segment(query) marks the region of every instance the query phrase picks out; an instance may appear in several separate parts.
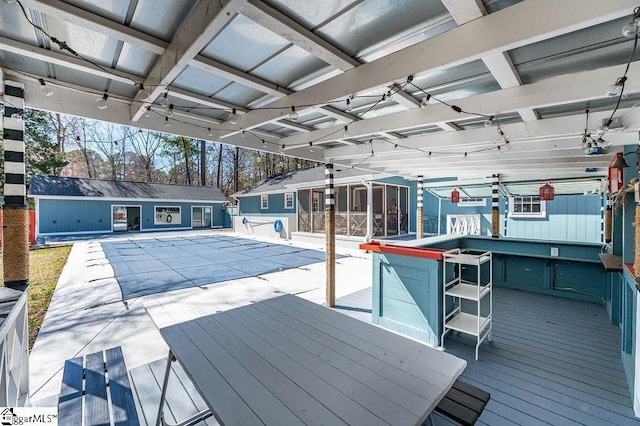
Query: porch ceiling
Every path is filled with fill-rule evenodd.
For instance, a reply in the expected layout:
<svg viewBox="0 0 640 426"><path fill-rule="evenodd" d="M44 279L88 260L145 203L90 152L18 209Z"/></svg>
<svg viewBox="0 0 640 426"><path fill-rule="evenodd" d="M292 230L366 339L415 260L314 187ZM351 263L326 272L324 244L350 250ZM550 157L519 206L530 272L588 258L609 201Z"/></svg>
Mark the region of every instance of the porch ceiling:
<svg viewBox="0 0 640 426"><path fill-rule="evenodd" d="M635 1L604 2L596 0L406 0L398 3L379 0L327 0L323 2L290 0L123 0L105 3L83 0L6 0L0 3L0 64L6 79L26 84L26 105L31 107L251 148L415 178L482 179L499 172L503 182L605 176L614 153L626 144L638 143L640 110L634 108L640 96L640 72L633 56L618 116L622 126L596 135L611 143L603 152L587 155L580 146L585 128L585 109L591 109L587 131L593 135L614 110L617 99L605 97L605 88L623 75L635 41L620 34L622 26L632 18ZM494 118L491 127L483 126L488 116L496 116L512 149L507 151ZM160 103L165 94L175 113L165 128L167 110ZM77 55L61 48L34 25L66 43ZM94 100L108 93L108 109L98 110ZM40 77L54 90L49 98L40 93ZM425 109L419 106L428 93L433 97ZM299 116L295 121L288 116L293 106ZM232 121L233 108L240 118Z"/></svg>

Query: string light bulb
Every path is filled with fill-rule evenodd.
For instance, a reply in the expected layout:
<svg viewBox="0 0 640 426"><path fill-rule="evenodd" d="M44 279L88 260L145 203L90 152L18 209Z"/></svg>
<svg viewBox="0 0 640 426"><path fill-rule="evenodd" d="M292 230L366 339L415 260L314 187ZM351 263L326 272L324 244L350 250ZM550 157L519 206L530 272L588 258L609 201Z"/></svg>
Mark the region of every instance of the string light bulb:
<svg viewBox="0 0 640 426"><path fill-rule="evenodd" d="M468 153L466 152L464 153L463 162L466 162L468 159Z"/></svg>
<svg viewBox="0 0 640 426"><path fill-rule="evenodd" d="M45 79L40 78L38 80L40 84L40 91L42 95L49 97L53 95L53 92L50 86L48 86L44 80Z"/></svg>
<svg viewBox="0 0 640 426"><path fill-rule="evenodd" d="M627 78L628 77L623 76L623 77L618 78L616 82L610 85L606 88L605 94L610 97L620 96L623 91L625 82L626 82Z"/></svg>
<svg viewBox="0 0 640 426"><path fill-rule="evenodd" d="M497 146L497 154L499 157L502 153L502 150L500 146Z"/></svg>
<svg viewBox="0 0 640 426"><path fill-rule="evenodd" d="M420 106L422 109L426 109L429 105L430 103L431 95L429 94L427 94L425 98L422 101L420 105Z"/></svg>
<svg viewBox="0 0 640 426"><path fill-rule="evenodd" d="M488 119L484 121L484 126L487 127L491 127L493 124L493 117L489 117Z"/></svg>
<svg viewBox="0 0 640 426"><path fill-rule="evenodd" d="M505 150L511 150L512 146L509 140L506 140L504 147Z"/></svg>
<svg viewBox="0 0 640 426"><path fill-rule="evenodd" d="M279 151L281 152L279 153L284 153L285 151L285 145L283 145L285 144L281 145Z"/></svg>
<svg viewBox="0 0 640 426"><path fill-rule="evenodd" d="M350 135L349 130L347 125L345 125L343 131L343 137L349 137Z"/></svg>
<svg viewBox="0 0 640 426"><path fill-rule="evenodd" d="M165 127L170 127L171 125L168 117L165 117Z"/></svg>
<svg viewBox="0 0 640 426"><path fill-rule="evenodd" d="M19 122L23 120L23 115L25 113L21 110L19 111L17 111L11 114L11 118L14 120Z"/></svg>
<svg viewBox="0 0 640 426"><path fill-rule="evenodd" d="M174 105L172 104L170 104L166 113L166 116L170 118L174 116Z"/></svg>
<svg viewBox="0 0 640 426"><path fill-rule="evenodd" d="M144 116L147 118L149 118L151 115L151 108L152 107L148 106L145 108L145 112Z"/></svg>
<svg viewBox="0 0 640 426"><path fill-rule="evenodd" d="M238 116L234 107L232 110L232 112L229 117L229 122L232 124L237 124L238 122Z"/></svg>
<svg viewBox="0 0 640 426"><path fill-rule="evenodd" d="M206 130L208 130L208 133L207 133L209 137L213 136L213 133L211 128L210 127Z"/></svg>
<svg viewBox="0 0 640 426"><path fill-rule="evenodd" d="M640 7L635 7L634 12L633 19L624 25L622 29L622 35L626 37L635 37L638 32L638 29L640 25Z"/></svg>
<svg viewBox="0 0 640 426"><path fill-rule="evenodd" d="M309 152L312 152L310 153L314 152L313 142L310 141L309 144Z"/></svg>
<svg viewBox="0 0 640 426"><path fill-rule="evenodd" d="M432 157L432 153L433 152L429 151L427 156L428 160L430 160L434 157Z"/></svg>
<svg viewBox="0 0 640 426"><path fill-rule="evenodd" d="M108 106L107 100L108 98L108 94L106 93L104 93L102 97L96 99L95 102L96 106L101 110L105 110Z"/></svg>
<svg viewBox="0 0 640 426"><path fill-rule="evenodd" d="M167 96L168 96L168 92L164 92L159 102L160 106L161 106L166 109L167 108L169 107L170 103Z"/></svg>
<svg viewBox="0 0 640 426"><path fill-rule="evenodd" d="M393 100L393 94L391 90L389 90L384 96L384 100L391 101Z"/></svg>
<svg viewBox="0 0 640 426"><path fill-rule="evenodd" d="M353 108L352 107L351 103L350 98L347 98L346 101L346 107L345 112L351 112Z"/></svg>
<svg viewBox="0 0 640 426"><path fill-rule="evenodd" d="M135 85L138 89L139 90L138 95L141 101L146 101L149 99L151 95L149 91L144 87L143 83L136 83Z"/></svg>
<svg viewBox="0 0 640 426"><path fill-rule="evenodd" d="M296 111L295 106L291 106L291 110L288 116L289 120L294 121L298 120L299 116L297 112Z"/></svg>

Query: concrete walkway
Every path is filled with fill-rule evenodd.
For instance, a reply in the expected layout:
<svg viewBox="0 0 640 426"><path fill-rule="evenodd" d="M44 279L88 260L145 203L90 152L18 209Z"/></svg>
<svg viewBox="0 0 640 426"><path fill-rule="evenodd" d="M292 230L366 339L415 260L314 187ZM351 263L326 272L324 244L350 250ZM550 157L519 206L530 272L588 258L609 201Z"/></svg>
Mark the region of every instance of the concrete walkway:
<svg viewBox="0 0 640 426"><path fill-rule="evenodd" d="M60 278L50 306L30 356L30 399L33 405L52 406L57 404L64 361L79 355L121 345L129 370L167 356L168 348L144 310L143 302L160 297L170 297L187 308L192 303L213 300L237 304L264 299L281 292L294 293L317 303L325 303L325 263L321 262L279 272L136 298L123 302L113 269L107 259L98 240L75 242ZM336 275L336 293L339 298L371 286L371 255L356 250L338 249L338 253L350 256L337 260ZM324 250L323 246L295 242L296 247ZM285 240L261 239L238 234L239 237L293 245ZM178 235L211 235L216 231L192 231ZM169 237L174 235L159 235L141 234L139 239ZM224 235L235 235L226 231Z"/></svg>

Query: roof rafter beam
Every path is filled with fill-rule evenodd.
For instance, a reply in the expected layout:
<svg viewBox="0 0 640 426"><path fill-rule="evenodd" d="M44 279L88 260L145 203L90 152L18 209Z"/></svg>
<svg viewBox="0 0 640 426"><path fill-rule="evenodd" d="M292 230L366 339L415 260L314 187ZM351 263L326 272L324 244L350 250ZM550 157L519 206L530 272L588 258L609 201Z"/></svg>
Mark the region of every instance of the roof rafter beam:
<svg viewBox="0 0 640 426"><path fill-rule="evenodd" d="M505 52L494 52L481 58L498 83L503 88L515 87L522 84L521 80L514 67L510 59ZM458 25L462 25L473 20L483 17L487 14L485 7L480 0L443 0L443 3L450 13ZM524 121L534 121L539 119L532 109L523 109L518 111Z"/></svg>
<svg viewBox="0 0 640 426"><path fill-rule="evenodd" d="M95 31L99 33L122 41L160 55L165 51L169 43L145 33L103 17L67 3L57 0L21 0L22 4L26 7L60 19L67 22Z"/></svg>
<svg viewBox="0 0 640 426"><path fill-rule="evenodd" d="M624 72L624 66L621 65L579 73L555 77L534 83L486 93L460 99L455 103L464 110L489 115L494 115L499 112L503 113L527 107L536 108L575 102L603 97L601 88L603 81L613 81ZM434 123L451 122L472 116L459 114L443 104L429 106L429 110L415 109L357 121L349 125L349 130L352 137L364 136L381 131L394 131L416 127L417 123L422 126ZM334 126L303 135L295 135L286 139L285 143L297 144L305 142L309 139L316 140L334 139L340 127ZM630 74L637 77L629 79L628 94L640 90L640 70L631 68Z"/></svg>
<svg viewBox="0 0 640 426"><path fill-rule="evenodd" d="M310 53L327 63L337 68L345 71L351 69L360 65L360 63L322 38L307 29L289 17L273 8L258 0L248 0L241 5L240 12L246 17L279 35L285 38L293 44L300 47Z"/></svg>
<svg viewBox="0 0 640 426"><path fill-rule="evenodd" d="M428 70L437 71L478 59L490 52L501 52L625 16L630 14L636 5L632 0L620 0L614 4L609 2L598 2L584 8L580 0L567 0L560 2L553 0L538 0L521 2L497 12L471 22L371 62L359 66L342 74L290 95L273 103L271 107L289 107L296 104L318 104L325 103L377 87L386 86L394 81L401 81L411 74L415 75ZM245 115L244 119L246 128L275 119L280 112L272 110L256 110ZM221 134L236 130L223 127ZM504 21L511 24L507 27L503 26ZM447 46L458 46L454 50ZM538 25L530 25L533 20Z"/></svg>
<svg viewBox="0 0 640 426"><path fill-rule="evenodd" d="M201 0L196 5L179 30L165 51L156 63L144 81L144 85L150 93L149 99L156 99L165 89L189 64L210 41L214 36L224 28L231 16L235 15L242 0ZM145 108L145 102L138 100L131 103L131 121L137 121L141 116Z"/></svg>
<svg viewBox="0 0 640 426"><path fill-rule="evenodd" d="M133 85L133 81L139 81L142 77L122 71L118 71L113 73L101 69L79 58L69 55L49 50L28 44L6 38L0 36L0 50L13 53L33 59L69 68L115 81ZM108 70L110 68L104 67Z"/></svg>
<svg viewBox="0 0 640 426"><path fill-rule="evenodd" d="M292 91L260 78L244 72L215 60L199 55L198 55L188 63L190 65L205 71L225 78L232 81L257 90L269 95L281 98L286 96L292 93Z"/></svg>
<svg viewBox="0 0 640 426"><path fill-rule="evenodd" d="M391 143L381 144L376 149L376 157L387 155L397 155L398 150L415 150L419 149L426 153L430 151L441 152L459 152L472 151L490 146L495 146L499 140L495 128L483 128L433 134L403 139L401 146L396 149ZM574 115L552 118L529 123L522 122L502 125L504 131L508 136L515 152L520 144L526 145L525 151L534 148L531 144L540 144L548 140L570 139L579 153L578 145L581 140L581 136L584 131L584 113ZM633 133L638 129L640 121L640 112L633 109L625 109L618 112L623 119L621 124L627 128L622 132L609 132L604 136L605 140L611 140L615 145L624 144L628 137L630 143L637 142L637 134ZM327 157L337 160L352 159L358 157L363 158L371 154L367 147L355 146L328 149L326 153ZM610 116L610 111L592 112L590 116L595 124ZM548 149L541 144L543 150Z"/></svg>

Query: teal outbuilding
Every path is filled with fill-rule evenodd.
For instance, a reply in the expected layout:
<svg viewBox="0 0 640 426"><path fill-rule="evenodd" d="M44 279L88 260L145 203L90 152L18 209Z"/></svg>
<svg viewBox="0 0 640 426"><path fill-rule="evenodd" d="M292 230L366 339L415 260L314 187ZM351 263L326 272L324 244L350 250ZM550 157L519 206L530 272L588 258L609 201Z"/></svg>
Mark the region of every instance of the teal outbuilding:
<svg viewBox="0 0 640 426"><path fill-rule="evenodd" d="M232 226L226 208L228 201L224 194L217 188L201 186L172 185L168 184L77 178L39 175L33 177L30 184L28 194L35 201L36 217L36 237L60 235L68 235L169 230L184 230L200 228L219 228Z"/></svg>

